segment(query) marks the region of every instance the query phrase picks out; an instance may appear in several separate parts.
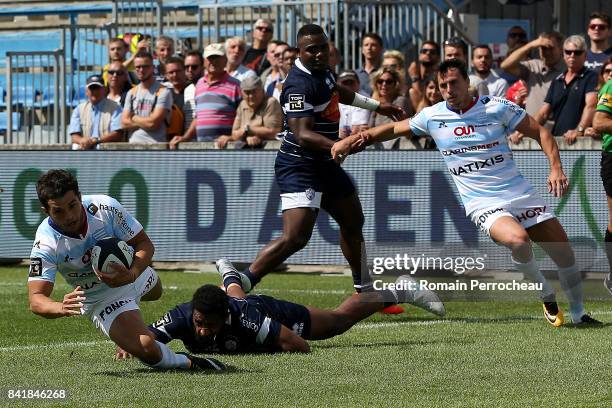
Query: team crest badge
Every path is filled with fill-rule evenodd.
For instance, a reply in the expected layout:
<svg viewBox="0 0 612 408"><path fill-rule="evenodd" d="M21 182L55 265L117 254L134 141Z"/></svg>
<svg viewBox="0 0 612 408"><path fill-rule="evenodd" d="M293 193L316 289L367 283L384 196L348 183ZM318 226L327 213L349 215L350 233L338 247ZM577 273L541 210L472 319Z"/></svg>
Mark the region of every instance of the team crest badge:
<svg viewBox="0 0 612 408"><path fill-rule="evenodd" d="M315 196L315 193L314 189L310 188L309 188L305 191L306 197L309 200L313 200Z"/></svg>

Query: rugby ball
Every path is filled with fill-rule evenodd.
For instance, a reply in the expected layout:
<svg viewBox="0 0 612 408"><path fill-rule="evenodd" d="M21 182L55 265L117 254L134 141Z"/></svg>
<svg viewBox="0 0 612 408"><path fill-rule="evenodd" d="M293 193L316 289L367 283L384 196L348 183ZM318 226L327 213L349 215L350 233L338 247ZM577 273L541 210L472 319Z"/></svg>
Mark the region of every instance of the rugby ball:
<svg viewBox="0 0 612 408"><path fill-rule="evenodd" d="M112 273L111 265L116 264L120 264L129 269L133 260L134 250L125 242L116 238L106 238L96 242L96 243L92 250L92 266L97 273Z"/></svg>

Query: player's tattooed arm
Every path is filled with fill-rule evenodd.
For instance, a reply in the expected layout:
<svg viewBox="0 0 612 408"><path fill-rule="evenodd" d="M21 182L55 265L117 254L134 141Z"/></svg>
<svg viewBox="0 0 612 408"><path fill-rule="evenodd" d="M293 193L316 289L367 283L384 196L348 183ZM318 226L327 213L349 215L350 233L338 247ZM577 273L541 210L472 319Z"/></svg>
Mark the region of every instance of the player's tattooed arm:
<svg viewBox="0 0 612 408"><path fill-rule="evenodd" d="M78 286L72 291L68 293L64 296L62 301L56 301L50 298L54 286L52 282L41 280L28 281L28 291L30 310L37 315L50 319L54 318L75 316L81 314L80 310L83 305L83 301L85 300L84 291Z"/></svg>
<svg viewBox="0 0 612 408"><path fill-rule="evenodd" d="M305 340L283 325L281 327L278 339L277 344L283 352L298 352L307 353L311 350L308 344Z"/></svg>
<svg viewBox="0 0 612 408"><path fill-rule="evenodd" d="M526 136L538 141L549 161L550 165L550 173L547 181L548 191L556 197L562 196L569 189L569 182L563 171L559 151L558 146L551 132L537 123L535 119L527 114L516 127L516 130L522 133Z"/></svg>

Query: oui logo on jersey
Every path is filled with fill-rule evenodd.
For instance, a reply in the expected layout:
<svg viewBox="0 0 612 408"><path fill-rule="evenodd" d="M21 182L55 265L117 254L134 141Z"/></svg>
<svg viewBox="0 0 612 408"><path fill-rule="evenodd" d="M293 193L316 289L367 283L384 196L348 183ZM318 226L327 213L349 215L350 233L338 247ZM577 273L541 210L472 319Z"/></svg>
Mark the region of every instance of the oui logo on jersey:
<svg viewBox="0 0 612 408"><path fill-rule="evenodd" d="M459 126L452 129L453 135L454 133L455 138L467 138L474 137L475 131L475 126L473 125L465 125L463 126Z"/></svg>

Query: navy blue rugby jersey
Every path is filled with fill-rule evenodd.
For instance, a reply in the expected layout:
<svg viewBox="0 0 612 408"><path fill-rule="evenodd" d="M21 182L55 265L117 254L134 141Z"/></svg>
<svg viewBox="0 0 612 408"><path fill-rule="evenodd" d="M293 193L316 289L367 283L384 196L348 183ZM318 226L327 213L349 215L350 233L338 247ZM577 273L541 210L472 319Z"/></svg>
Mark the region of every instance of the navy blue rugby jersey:
<svg viewBox="0 0 612 408"><path fill-rule="evenodd" d="M323 153L316 151L310 151L298 145L297 140L288 125L288 118L314 117L313 131L332 140L338 140L338 135L340 115L339 104L339 96L334 75L330 70L320 73L313 73L309 70L297 59L284 82L280 100L284 115L284 140L279 152L295 156L318 160L331 160L331 153Z"/></svg>
<svg viewBox="0 0 612 408"><path fill-rule="evenodd" d="M282 324L268 316L265 305L268 301L268 296L250 295L243 299L229 298L229 305L230 313L221 332L213 336L202 338L196 336L193 320L193 308L191 302L180 304L168 312L156 322L148 326L154 334L159 342L166 343L174 339L182 341L187 350L193 353L224 353L247 352L272 352L279 351L277 344Z"/></svg>

